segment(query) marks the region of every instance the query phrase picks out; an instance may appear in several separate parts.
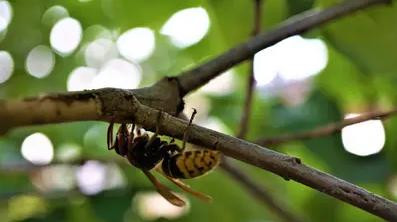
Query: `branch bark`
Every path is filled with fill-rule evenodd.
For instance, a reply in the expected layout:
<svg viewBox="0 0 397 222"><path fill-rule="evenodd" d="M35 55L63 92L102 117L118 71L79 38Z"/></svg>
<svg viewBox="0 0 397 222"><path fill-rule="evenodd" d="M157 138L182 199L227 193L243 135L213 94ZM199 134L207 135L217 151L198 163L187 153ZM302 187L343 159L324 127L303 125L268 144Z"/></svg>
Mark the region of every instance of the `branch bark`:
<svg viewBox="0 0 397 222"><path fill-rule="evenodd" d="M193 69L185 71L177 77L181 86L181 94L182 96L204 85L212 79L223 72L237 64L250 58L257 52L278 42L288 37L299 34L337 18L347 15L359 10L373 5L391 3L391 0L348 0L322 11L312 10L293 17L287 20L274 29L262 33L235 47L213 59Z"/></svg>
<svg viewBox="0 0 397 222"><path fill-rule="evenodd" d="M284 204L282 204L277 200L265 189L261 185L256 183L250 176L233 164L230 159L225 157L220 166L227 173L253 197L263 204L278 216L281 220L288 222L301 222L300 218L291 212L287 210L289 208ZM253 56L250 61L250 71L248 75L246 90L246 94L237 135L237 138L244 139L248 131L252 104L255 87ZM260 31L262 12L262 8L263 0L253 0L254 12L254 27L252 31L253 36L257 35Z"/></svg>
<svg viewBox="0 0 397 222"><path fill-rule="evenodd" d="M322 11L310 11L289 19L278 27L266 33L263 33L234 48L212 60L191 70L184 72L176 78L165 78L154 85L150 87L135 90L131 90L140 101L141 103L157 109L159 109L176 116L183 108L183 96L192 91L205 84L210 80L229 68L253 56L256 52L273 44L289 36L298 34L331 20L372 5L391 2L391 0L350 0ZM47 95L42 97L41 101L37 100L31 100L8 102L0 101L0 116L10 116L12 119L2 119L2 124L0 127L0 134L6 132L9 128L19 126L45 123L46 122L56 122L58 118L60 122L69 121L77 121L85 119L92 119L89 111L94 107L84 107L86 104L79 105L73 102L73 106L68 108L72 114L77 110L82 112L78 115L53 112L53 116L41 116L41 110L45 113L48 108L52 109L51 103L46 104L45 99L51 99L51 95ZM85 94L77 93L75 98L69 101L78 101L84 99L79 97ZM69 93L64 95L73 97L73 93ZM17 113L10 114L9 111ZM94 98L85 98L88 99L96 99ZM61 104L54 107L59 107Z"/></svg>
<svg viewBox="0 0 397 222"><path fill-rule="evenodd" d="M397 204L367 191L364 189L325 173L304 165L299 159L273 151L255 144L195 125L191 125L188 142L201 146L219 150L226 155L272 172L288 180L291 179L360 208L389 221L397 221ZM76 107L84 107L84 118L79 117L79 120L98 120L122 122L134 122L151 131L155 130L156 125L160 125L160 134L162 134L181 139L187 126L187 122L166 113L162 115L160 123L157 122L158 111L139 102L131 91L116 89L103 89L67 94L53 95L49 97L32 99L28 101L3 101L0 106L0 110L8 109L8 112L0 112L0 120L15 119L20 109L31 108L31 103L36 103L38 107L42 106L49 107L49 109L30 109L30 116L41 116L40 124L72 121L71 116L79 116L82 112ZM19 121L18 125L38 123L25 118L23 122ZM17 110L12 110L11 107L17 107Z"/></svg>
<svg viewBox="0 0 397 222"><path fill-rule="evenodd" d="M301 33L311 28L333 19L371 5L392 2L388 0L352 0L320 12L308 12L297 17L291 19L266 34L261 34L208 62L175 78L165 78L151 87L136 90L104 89L70 93L56 94L16 101L0 101L0 118L2 122L0 132L5 131L12 127L41 124L77 121L96 120L122 122L134 122L149 130L155 130L158 108L170 114L163 114L161 121L161 133L170 136L181 139L188 123L175 117L183 108L183 96L203 85L222 72L235 65L253 56L256 52L277 42L289 36ZM397 205L389 200L382 198L354 185L304 165L298 159L272 151L254 144L194 125L189 132L189 142L199 145L220 150L227 155L270 171L287 179L291 179L306 185L363 209L387 220L397 221Z"/></svg>
<svg viewBox="0 0 397 222"><path fill-rule="evenodd" d="M264 146L275 145L288 142L300 140L309 139L330 135L341 131L344 127L369 120L376 119L384 119L397 114L397 109L393 109L388 111L375 111L367 113L362 114L356 117L346 119L339 122L329 124L325 126L319 127L315 129L307 131L283 135L270 138L259 139L255 141L256 144Z"/></svg>
<svg viewBox="0 0 397 222"><path fill-rule="evenodd" d="M109 121L112 119L99 119L94 113L94 109L101 109L95 106L99 104L97 100L99 95L106 95L115 101L121 100L116 96L133 95L143 104L161 110L170 114L176 116L183 110L184 106L183 99L179 93L180 89L179 84L176 78L163 78L152 86L144 88L129 90L106 88L95 90L88 90L80 92L70 92L58 94L47 94L37 97L24 99L17 101L10 101L0 100L0 135L6 133L9 129L20 126L45 124L50 123L90 120L102 120ZM117 117L117 112L114 117L110 117L120 122L125 121L125 119Z"/></svg>
<svg viewBox="0 0 397 222"><path fill-rule="evenodd" d="M229 160L226 157L221 164L222 169L230 175L236 181L246 188L249 193L260 202L267 206L280 218L284 221L289 222L298 222L303 221L292 213L285 209L286 207L273 197L273 195L263 188L263 185L257 183L250 177Z"/></svg>
<svg viewBox="0 0 397 222"><path fill-rule="evenodd" d="M249 125L250 115L251 111L254 92L255 88L254 67L254 61L253 57L251 57L250 64L250 70L247 83L246 91L246 95L240 121L240 126L237 135L238 138L245 138L246 135L248 131ZM256 36L260 31L262 12L261 7L263 3L262 0L254 0L254 27L252 33L253 36Z"/></svg>
<svg viewBox="0 0 397 222"><path fill-rule="evenodd" d="M302 220L297 216L289 211L287 205L281 203L275 198L261 185L257 183L247 174L243 171L230 160L230 158L224 157L220 167L226 172L254 198L263 204L278 216L281 220L288 222L299 222ZM249 127L253 97L255 88L254 69L254 62L253 57L251 57L250 64L250 70L248 76L246 90L246 94L239 125L238 132L236 136L237 138L244 139L248 131ZM253 0L254 18L253 24L252 36L256 36L260 32L262 13L262 4L265 3L261 0Z"/></svg>

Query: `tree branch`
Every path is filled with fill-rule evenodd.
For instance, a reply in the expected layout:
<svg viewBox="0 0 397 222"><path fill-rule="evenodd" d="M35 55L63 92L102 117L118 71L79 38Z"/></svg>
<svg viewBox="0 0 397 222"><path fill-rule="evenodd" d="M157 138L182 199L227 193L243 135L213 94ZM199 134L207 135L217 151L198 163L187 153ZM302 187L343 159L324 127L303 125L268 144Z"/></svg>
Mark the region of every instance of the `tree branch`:
<svg viewBox="0 0 397 222"><path fill-rule="evenodd" d="M21 121L15 120L21 113L20 109L30 108L29 116L40 117L40 124L73 121L72 116L79 116L77 120L98 120L122 122L133 122L142 126L146 129L152 131L159 125L161 134L181 139L187 126L187 122L166 113L162 115L159 124L157 120L159 111L140 103L131 91L116 89L104 89L55 95L42 98L32 98L27 101L1 101L0 106L0 119L10 122L17 122L19 126L39 123L33 119L25 118ZM397 204L369 192L364 189L320 171L309 167L301 163L299 159L285 155L233 137L192 124L189 130L189 137L188 142L201 146L220 150L226 155L272 172L286 179L291 179L358 207L387 220L397 221ZM31 109L31 103L37 103L38 107L45 106L49 109ZM77 104L85 109L78 109ZM84 114L84 118L76 113Z"/></svg>
<svg viewBox="0 0 397 222"><path fill-rule="evenodd" d="M249 194L269 208L273 212L280 218L285 221L290 222L297 222L301 221L297 216L291 213L287 210L285 205L278 202L275 198L252 179L245 173L231 162L228 157L224 157L222 163L220 166L223 170L229 174L234 180L247 190ZM242 112L239 126L237 136L237 138L244 139L248 131L249 125L249 121L251 114L251 110L255 86L254 71L254 62L252 57L250 61L250 70L247 83L246 91L246 95ZM262 8L263 0L254 0L254 26L252 32L252 36L257 35L260 31L261 22L262 14Z"/></svg>
<svg viewBox="0 0 397 222"><path fill-rule="evenodd" d="M229 160L226 157L221 164L222 169L230 175L236 181L246 188L247 191L255 198L267 206L279 217L284 221L289 222L296 222L303 221L297 217L297 216L286 210L284 206L277 201L267 190L263 189L263 185L257 183L252 179L245 173Z"/></svg>
<svg viewBox="0 0 397 222"><path fill-rule="evenodd" d="M179 93L180 91L178 81L174 78L164 78L159 81L150 87L129 90L106 88L95 90L88 90L80 92L70 92L58 94L47 94L37 97L16 101L10 101L0 100L0 135L5 133L10 129L14 127L50 123L65 122L87 120L97 120L97 116L94 111L101 109L97 106L100 101L96 101L101 95L105 95L116 101L121 100L117 96L133 95L143 104L161 110L170 114L176 116L183 110L184 106L183 100ZM114 117L109 117L111 119L98 119L101 120L109 121ZM114 116L116 121L119 116ZM121 121L125 121L125 119L118 119Z"/></svg>
<svg viewBox="0 0 397 222"><path fill-rule="evenodd" d="M290 222L297 222L301 221L298 217L286 210L284 205L280 203L269 193L253 180L245 173L232 163L228 158L224 157L222 163L220 166L227 173L238 183L250 193L253 197L266 206L280 218L285 221ZM250 70L247 83L246 92L246 96L240 121L240 126L237 135L238 138L244 139L247 133L249 126L249 119L251 114L251 110L254 90L255 89L254 68L254 62L252 57L251 59ZM254 0L254 27L252 33L253 36L257 35L260 31L260 27L262 14L261 5L262 7L263 1L261 0Z"/></svg>
<svg viewBox="0 0 397 222"><path fill-rule="evenodd" d="M391 0L346 0L346 1L329 8L322 11L312 10L293 17L287 20L274 29L260 34L237 46L209 61L193 69L184 72L177 77L181 87L181 94L182 96L204 85L216 76L237 64L252 57L255 53L280 41L290 36L300 34L312 28L316 27L329 21L343 16L373 5L391 3Z"/></svg>
<svg viewBox="0 0 397 222"><path fill-rule="evenodd" d="M187 72L176 78L166 78L151 87L136 90L104 89L79 92L49 95L17 101L0 101L0 118L2 122L0 132L5 131L12 127L40 124L90 120L97 120L121 122L134 122L149 130L154 130L157 123L157 108L171 114L162 114L161 125L161 133L170 136L181 139L188 123L172 116L178 114L183 108L182 96L199 87L229 68L253 56L256 52L277 42L289 36L301 33L308 29L359 9L375 4L391 2L388 0L352 0L320 12L309 12L288 21L267 34L261 34L205 64ZM199 145L220 150L225 154L235 158L270 171L287 179L291 179L328 194L388 220L397 220L397 207L395 203L371 193L359 187L304 165L298 159L272 151L254 144L194 125L189 132L189 142Z"/></svg>
<svg viewBox="0 0 397 222"><path fill-rule="evenodd" d="M251 111L253 98L253 94L255 89L254 66L254 61L253 56L250 61L250 70L247 83L246 91L246 95L244 103L243 110L241 115L239 131L237 134L238 139L239 138L245 138L246 135L249 127L249 122ZM261 13L262 0L254 0L254 27L252 33L253 36L256 36L260 31L262 12Z"/></svg>
<svg viewBox="0 0 397 222"><path fill-rule="evenodd" d="M342 130L344 127L369 120L374 119L382 119L387 118L393 115L397 114L397 109L393 109L389 111L375 111L363 114L359 116L345 119L339 122L329 124L325 126L319 127L315 129L307 131L283 135L270 138L260 139L256 140L255 143L263 146L274 145L294 141L306 139L310 139L330 135L336 133Z"/></svg>

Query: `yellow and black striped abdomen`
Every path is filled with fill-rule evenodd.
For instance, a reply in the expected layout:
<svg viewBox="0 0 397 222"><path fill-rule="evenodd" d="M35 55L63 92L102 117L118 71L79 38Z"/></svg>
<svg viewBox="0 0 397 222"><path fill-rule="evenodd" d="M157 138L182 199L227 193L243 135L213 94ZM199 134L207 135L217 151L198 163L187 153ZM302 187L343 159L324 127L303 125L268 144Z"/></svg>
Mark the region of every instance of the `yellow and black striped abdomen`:
<svg viewBox="0 0 397 222"><path fill-rule="evenodd" d="M169 158L165 158L162 163L162 169L164 173L171 177L184 179L193 178L200 176L208 172L214 168L219 164L220 158L220 152L206 149L201 150L187 151L173 156Z"/></svg>

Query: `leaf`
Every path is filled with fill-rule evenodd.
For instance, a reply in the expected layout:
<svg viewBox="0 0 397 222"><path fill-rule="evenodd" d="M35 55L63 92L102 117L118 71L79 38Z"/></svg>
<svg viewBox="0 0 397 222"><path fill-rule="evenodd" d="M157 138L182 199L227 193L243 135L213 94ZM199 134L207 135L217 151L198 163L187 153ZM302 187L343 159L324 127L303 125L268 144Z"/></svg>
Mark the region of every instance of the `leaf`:
<svg viewBox="0 0 397 222"><path fill-rule="evenodd" d="M395 25L397 21L397 4L391 4L389 5L375 6L371 8L363 10L323 26L321 30L326 38L330 41L335 48L349 57L352 61L358 65L360 69L366 73L377 74L391 74L395 73L397 62L397 57L394 55L397 50L397 44L394 43L397 38L397 29ZM340 1L332 0L317 0L316 3L319 6L327 6Z"/></svg>

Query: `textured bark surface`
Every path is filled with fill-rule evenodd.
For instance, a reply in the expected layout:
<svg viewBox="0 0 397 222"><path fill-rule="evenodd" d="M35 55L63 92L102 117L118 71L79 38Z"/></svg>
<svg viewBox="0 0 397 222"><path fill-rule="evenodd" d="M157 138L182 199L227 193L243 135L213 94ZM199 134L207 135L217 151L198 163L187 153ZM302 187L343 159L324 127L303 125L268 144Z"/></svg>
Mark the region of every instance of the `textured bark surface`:
<svg viewBox="0 0 397 222"><path fill-rule="evenodd" d="M15 101L0 101L0 132L5 132L11 128L21 126L77 121L94 120L121 122L134 122L149 130L153 131L158 123L160 127L160 134L182 139L184 133L187 126L187 121L175 118L183 108L183 96L196 89L232 66L252 57L256 52L292 35L298 34L333 19L371 5L392 2L388 0L351 0L325 10L316 12L311 12L292 18L278 27L267 33L263 33L234 48L214 59L194 69L184 72L180 76L173 78L164 78L151 87L133 90L112 89L110 88L69 93L51 94L44 96ZM371 193L359 187L330 175L304 165L299 159L279 153L249 142L208 129L194 125L192 125L189 131L188 141L194 144L222 151L226 155L272 172L288 180L291 179L365 210L389 221L397 221L397 204ZM157 119L159 109L164 111L159 123Z"/></svg>

